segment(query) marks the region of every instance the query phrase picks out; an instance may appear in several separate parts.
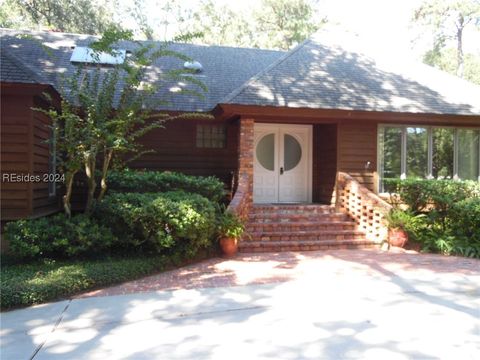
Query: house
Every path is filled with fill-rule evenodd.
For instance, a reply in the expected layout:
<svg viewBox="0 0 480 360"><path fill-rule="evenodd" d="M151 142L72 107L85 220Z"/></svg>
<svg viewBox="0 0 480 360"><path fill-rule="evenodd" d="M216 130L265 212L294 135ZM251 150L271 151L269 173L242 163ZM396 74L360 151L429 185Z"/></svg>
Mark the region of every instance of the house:
<svg viewBox="0 0 480 360"><path fill-rule="evenodd" d="M425 65L406 62L402 59L379 55L364 55L356 43L338 45L328 41L319 33L288 52L215 46L172 44L172 48L200 63L202 70L195 75L205 83L209 90L204 98L174 97L169 105L153 110L179 112L195 111L212 114L214 119L167 122L166 128L150 132L141 141L157 152L145 155L131 165L137 168L179 171L196 175L215 175L228 183L233 173L236 193L229 207L251 222L251 230L257 236L251 243L251 249L269 248L260 242L265 239L281 248L312 248L311 238L349 240L348 230L362 231L361 238L377 243L385 237L382 214L388 206L378 195L386 190L382 179L392 177L445 177L480 180L480 87ZM18 32L4 29L1 36L2 144L2 220L41 216L59 210L58 194L51 183L24 181L3 181L4 174L41 175L52 169L54 161L44 140L48 138L48 119L31 108L45 106L41 93L48 91L57 102L60 76L73 72L76 65L69 60L75 48L88 45L94 37L62 33L30 32L28 37L18 36ZM184 66L178 59L161 59L152 70L150 81L161 81L162 69ZM168 84L157 95L168 99L183 83ZM279 226L294 215L301 220L294 226ZM288 240L301 241L296 247L285 245ZM346 224L339 211L347 215L352 224ZM128 43L118 45L128 50Z"/></svg>

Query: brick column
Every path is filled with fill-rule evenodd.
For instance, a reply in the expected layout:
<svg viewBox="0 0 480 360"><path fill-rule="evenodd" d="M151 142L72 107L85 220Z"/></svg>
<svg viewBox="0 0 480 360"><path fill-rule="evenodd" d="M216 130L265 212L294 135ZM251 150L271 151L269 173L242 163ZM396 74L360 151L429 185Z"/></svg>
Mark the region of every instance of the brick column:
<svg viewBox="0 0 480 360"><path fill-rule="evenodd" d="M238 157L238 183L237 190L230 204L229 209L237 214L243 219L247 219L250 208L253 202L253 178L254 130L254 119L248 118L241 118L239 121L239 134Z"/></svg>
<svg viewBox="0 0 480 360"><path fill-rule="evenodd" d="M249 190L253 190L253 168L254 126L254 120L249 118L240 118L239 135L239 147L238 151L239 155L239 161L238 165L239 173L239 177L242 175L246 175L250 178L249 185Z"/></svg>

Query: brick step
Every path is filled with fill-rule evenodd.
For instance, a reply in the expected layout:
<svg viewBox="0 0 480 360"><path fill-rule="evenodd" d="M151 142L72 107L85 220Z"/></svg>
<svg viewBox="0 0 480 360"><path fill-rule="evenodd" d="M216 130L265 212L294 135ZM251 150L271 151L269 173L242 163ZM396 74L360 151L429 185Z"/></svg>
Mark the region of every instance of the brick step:
<svg viewBox="0 0 480 360"><path fill-rule="evenodd" d="M245 234L242 239L244 242L257 241L265 242L276 241L301 241L305 240L318 241L333 239L339 240L352 239L359 240L364 238L365 234L361 231L347 230L327 230L323 231L297 231L293 232L287 231L252 232Z"/></svg>
<svg viewBox="0 0 480 360"><path fill-rule="evenodd" d="M371 241L363 239L356 239L334 240L330 239L330 240L317 241L313 240L285 241L241 241L239 244L239 252L247 253L248 252L269 252L292 251L308 251L332 249L348 249L369 248L378 247L379 245Z"/></svg>
<svg viewBox="0 0 480 360"><path fill-rule="evenodd" d="M352 220L345 214L341 213L319 214L291 214L263 213L264 214L249 213L249 223L257 223L261 222L266 223L275 223L282 222L280 223L297 222L320 222L347 221Z"/></svg>
<svg viewBox="0 0 480 360"><path fill-rule="evenodd" d="M285 222L279 221L277 222L252 222L247 224L246 231L251 233L258 232L285 231L293 232L300 231L323 231L354 230L355 226L355 223L351 221L309 221L305 222L301 221L293 222Z"/></svg>
<svg viewBox="0 0 480 360"><path fill-rule="evenodd" d="M335 208L329 205L274 205L268 204L270 205L254 205L251 209L251 214L267 214L271 213L284 214L329 214L335 212Z"/></svg>

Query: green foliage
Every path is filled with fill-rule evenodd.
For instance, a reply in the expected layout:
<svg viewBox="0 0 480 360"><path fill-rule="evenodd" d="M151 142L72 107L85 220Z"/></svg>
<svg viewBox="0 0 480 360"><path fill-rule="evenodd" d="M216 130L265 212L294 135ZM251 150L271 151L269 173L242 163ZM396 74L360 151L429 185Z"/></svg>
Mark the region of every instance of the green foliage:
<svg viewBox="0 0 480 360"><path fill-rule="evenodd" d="M394 229L400 229L405 230L414 224L412 222L414 218L413 214L409 212L394 208L384 217L387 222L389 228Z"/></svg>
<svg viewBox="0 0 480 360"><path fill-rule="evenodd" d="M118 250L128 251L137 251L141 250L146 252L165 253L169 250L181 250L190 255L196 254L199 249L210 247L215 228L215 209L213 203L200 195L176 191L163 193L113 193L105 197L103 201L98 204L94 212L95 216L105 224L111 227L113 232L121 239Z"/></svg>
<svg viewBox="0 0 480 360"><path fill-rule="evenodd" d="M177 190L182 190L186 192L199 194L214 202L220 202L225 196L224 186L223 182L212 176L206 177L189 176L181 173L152 171L139 171L127 169L119 171L111 171L108 176L107 180L111 190L122 192L165 192Z"/></svg>
<svg viewBox="0 0 480 360"><path fill-rule="evenodd" d="M404 204L408 207L408 211L404 215L404 227L414 240L422 244L423 250L474 257L480 258L480 185L475 181L431 180L409 179L407 180L388 180L390 187L397 193ZM398 199L392 204L398 209L400 205Z"/></svg>
<svg viewBox="0 0 480 360"><path fill-rule="evenodd" d="M316 20L313 5L309 0L263 0L262 5L254 15L258 26L256 33L261 42L260 46L265 45L270 48L278 48L287 50L298 44L307 38L318 29L326 20L325 18Z"/></svg>
<svg viewBox="0 0 480 360"><path fill-rule="evenodd" d="M5 226L5 237L9 244L9 248L12 256L18 259L29 260L42 257L51 257L62 258L82 256L98 252L107 252L118 240L111 232L109 228L99 224L83 214L74 216L69 218L62 214L58 214L53 216L30 220L21 220L10 222Z"/></svg>
<svg viewBox="0 0 480 360"><path fill-rule="evenodd" d="M221 214L217 220L217 232L219 238L224 237L234 238L239 239L242 235L245 229L243 222L234 214L230 212L226 211Z"/></svg>
<svg viewBox="0 0 480 360"><path fill-rule="evenodd" d="M173 37L190 33L199 35L193 40L206 44L285 49L289 49L307 38L327 20L317 15L315 10L316 0L264 0L253 6L240 10L232 7L227 4L220 4L212 0L201 0L195 9L189 4L171 0L166 0L158 8L158 12L152 16L144 16L147 5L147 0L136 0L135 5L123 11L135 21L142 34L148 39Z"/></svg>
<svg viewBox="0 0 480 360"><path fill-rule="evenodd" d="M393 193L398 194L404 203L415 213L420 213L433 210L442 214L448 211L451 206L455 203L473 197L478 197L480 194L480 187L478 183L473 181L459 181L447 180L425 179L408 179L404 180L396 179L386 179L385 181L392 190Z"/></svg>
<svg viewBox="0 0 480 360"><path fill-rule="evenodd" d="M118 258L72 262L45 260L30 264L22 264L10 266L2 266L1 273L1 308L4 309L41 303L74 295L83 291L126 281L150 274L154 272L163 270L172 263L166 256L157 256L153 257L142 256L138 257ZM186 257L177 256L180 260Z"/></svg>
<svg viewBox="0 0 480 360"><path fill-rule="evenodd" d="M456 74L457 64L457 50L453 48L448 48L444 47L444 48L429 50L424 56L423 61L427 64L438 68L451 74ZM464 78L469 81L474 83L480 85L480 56L472 53L466 53L464 56Z"/></svg>
<svg viewBox="0 0 480 360"><path fill-rule="evenodd" d="M462 77L466 77L467 73L463 47L464 33L466 28L470 27L475 31L479 29L480 25L480 0L458 0L454 1L434 0L424 0L420 6L415 10L413 19L431 30L434 40L433 49L426 53L425 60L430 64L441 67L442 62L447 61L445 70ZM456 50L454 54L455 58L453 63L453 56L446 59L441 60L441 55L451 44L453 39ZM473 75L473 79L469 78L474 81L479 75ZM472 76L469 69L468 74Z"/></svg>
<svg viewBox="0 0 480 360"><path fill-rule="evenodd" d="M152 114L151 110L166 104L155 97L161 85L165 86L168 82L177 80L194 85L194 89L184 90L185 94L201 96L206 87L201 81L192 76L184 76L184 70L176 69L163 72L164 81L155 83L146 79L148 70L160 57L175 57L185 61L191 59L184 55L169 49L167 43L156 45L151 43L144 45L137 45L122 64L118 64L107 70L103 67L86 64L79 65L74 75L66 79L61 93L63 99L61 109L53 108L47 111L37 108L52 118L57 155L62 154L60 158L60 170L65 174L67 193L64 199L65 214L70 215L71 184L75 175L83 168L87 178L88 192L85 210L88 213L93 205L97 186L102 187L96 199L101 200L105 194L108 186L106 179L115 156L120 162L128 155L137 157L146 152L137 140L148 132L156 128L160 128L165 121L184 117L195 116L195 114L184 114L176 116L167 114ZM94 50L94 58L104 52L111 54L116 52L116 44L121 40L132 40L133 32L110 25L101 38L88 45ZM101 164L100 185L95 177L97 165Z"/></svg>
<svg viewBox="0 0 480 360"><path fill-rule="evenodd" d="M20 18L11 24L21 29L30 28L36 30L40 26L46 26L53 30L68 32L90 34L101 34L111 23L113 10L108 1L100 0L95 1L89 0L7 0L11 18Z"/></svg>

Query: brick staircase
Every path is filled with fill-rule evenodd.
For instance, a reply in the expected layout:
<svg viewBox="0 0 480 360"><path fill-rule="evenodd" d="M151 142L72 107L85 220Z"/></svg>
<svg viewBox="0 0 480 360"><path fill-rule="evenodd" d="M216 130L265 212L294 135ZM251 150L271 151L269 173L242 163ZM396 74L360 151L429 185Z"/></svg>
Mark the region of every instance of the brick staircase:
<svg viewBox="0 0 480 360"><path fill-rule="evenodd" d="M374 242L366 240L363 232L355 230L355 222L344 213L336 213L334 207L327 205L310 204L294 205L268 205L253 205L250 211L245 234L239 244L239 252L297 251L349 248L364 248L377 246Z"/></svg>

